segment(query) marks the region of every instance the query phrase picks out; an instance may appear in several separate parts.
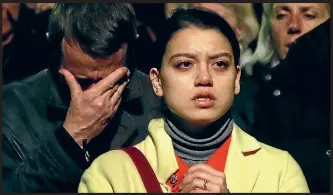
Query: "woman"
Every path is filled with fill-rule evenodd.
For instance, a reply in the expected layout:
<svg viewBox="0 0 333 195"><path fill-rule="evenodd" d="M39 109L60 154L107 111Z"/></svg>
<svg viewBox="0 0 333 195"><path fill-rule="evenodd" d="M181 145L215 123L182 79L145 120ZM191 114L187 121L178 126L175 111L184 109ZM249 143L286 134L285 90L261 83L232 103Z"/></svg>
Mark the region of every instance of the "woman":
<svg viewBox="0 0 333 195"><path fill-rule="evenodd" d="M255 91L252 96L240 93L239 105L245 105L249 102L253 102L252 110L253 122L250 126L253 131L249 132L260 141L289 152L301 166L311 192L325 193L329 192L331 183L330 174L331 165L330 158L330 124L331 118L329 109L330 99L330 71L329 54L330 50L329 43L331 34L329 28L330 7L328 3L286 3L265 3L262 24L258 40L258 44L255 54L257 63L253 66L253 74L246 84Z"/></svg>
<svg viewBox="0 0 333 195"><path fill-rule="evenodd" d="M257 47L256 48L253 57L248 64L250 69L256 63L266 67L274 67L278 65L280 61L284 59L290 47L295 41L296 39L310 31L327 20L330 16L330 5L327 3L264 3L263 6L262 23L259 31Z"/></svg>
<svg viewBox="0 0 333 195"><path fill-rule="evenodd" d="M157 42L156 64L162 64L159 69L155 68L151 69L150 74L155 94L164 98L166 105L164 118L152 120L149 125L149 134L145 140L135 146L147 159L155 175L146 179L150 168L143 169L144 161L128 156L129 150L114 150L100 156L83 175L79 188L79 192L159 192L179 192L183 193L204 192L308 192L308 188L300 167L288 153L258 142L239 128L230 117L230 108L233 102L234 95L239 93L240 89L239 81L240 77L239 56L239 45L233 30L223 18L211 11L200 9L176 10L176 12L166 21L164 33ZM153 182L156 175L157 186L154 191L147 185Z"/></svg>

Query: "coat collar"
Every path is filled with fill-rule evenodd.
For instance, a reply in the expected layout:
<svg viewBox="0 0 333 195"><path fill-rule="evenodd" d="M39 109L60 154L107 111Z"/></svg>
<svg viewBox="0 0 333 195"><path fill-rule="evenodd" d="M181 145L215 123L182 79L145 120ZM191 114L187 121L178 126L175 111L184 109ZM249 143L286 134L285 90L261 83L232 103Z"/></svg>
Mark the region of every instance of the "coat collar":
<svg viewBox="0 0 333 195"><path fill-rule="evenodd" d="M149 131L149 135L143 142L139 143L136 147L142 151L151 165L160 183L166 184L167 180L169 179L172 174L178 170L178 164L176 160L175 153L173 146L172 140L166 132L164 128L164 121L163 117L158 119L154 119L150 122L148 127Z"/></svg>
<svg viewBox="0 0 333 195"><path fill-rule="evenodd" d="M235 124L232 133L232 138L229 150L226 164L225 173L227 180L227 186L231 192L252 192L254 186L259 175L259 168L253 159L255 155L261 148L259 142L254 138L243 131Z"/></svg>
<svg viewBox="0 0 333 195"><path fill-rule="evenodd" d="M261 148L259 143L256 139L242 131L236 124L234 124L230 146L227 159L225 173L226 175L228 188L233 192L251 192L259 174L259 169L251 159L255 154ZM165 184L172 174L178 170L178 165L175 156L175 150L174 152L172 141L164 129L164 119L161 118L152 120L149 125L149 135L146 140L135 146L144 153L156 174L159 181L160 182Z"/></svg>

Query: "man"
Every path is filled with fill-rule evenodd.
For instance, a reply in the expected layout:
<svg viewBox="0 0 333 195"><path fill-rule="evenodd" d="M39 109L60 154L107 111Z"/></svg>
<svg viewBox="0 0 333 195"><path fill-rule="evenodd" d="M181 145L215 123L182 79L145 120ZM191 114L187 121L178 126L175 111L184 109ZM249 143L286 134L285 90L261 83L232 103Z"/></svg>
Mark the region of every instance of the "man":
<svg viewBox="0 0 333 195"><path fill-rule="evenodd" d="M50 68L19 82L15 82L4 87L3 92L3 160L2 175L4 192L76 192L81 175L93 159L110 149L129 146L138 143L146 136L148 123L154 116L158 115L160 101L153 93L150 81L144 74L135 70L132 63L128 60L128 55L137 37L135 15L131 5L112 3L106 4L94 3L78 4L56 4L51 15L49 37L55 52L53 57L57 57L57 48L61 47L61 60L51 64Z"/></svg>
<svg viewBox="0 0 333 195"><path fill-rule="evenodd" d="M330 188L330 131L329 126L330 118L329 114L330 96L330 78L329 74L330 66L330 29L329 8L328 4L321 3L301 4L277 3L272 5L272 21L273 40L275 49L275 53L280 62L274 67L261 72L258 76L263 78L256 97L255 120L252 130L252 135L261 141L289 152L301 166L308 183L311 192L329 192Z"/></svg>

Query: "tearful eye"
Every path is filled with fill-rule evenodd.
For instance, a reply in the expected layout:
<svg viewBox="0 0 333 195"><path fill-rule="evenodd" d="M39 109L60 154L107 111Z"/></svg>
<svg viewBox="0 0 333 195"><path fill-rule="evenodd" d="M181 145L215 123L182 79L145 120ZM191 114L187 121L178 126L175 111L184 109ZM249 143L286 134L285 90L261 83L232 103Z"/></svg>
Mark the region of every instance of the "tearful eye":
<svg viewBox="0 0 333 195"><path fill-rule="evenodd" d="M177 68L189 68L192 64L192 63L188 61L185 61L177 63Z"/></svg>
<svg viewBox="0 0 333 195"><path fill-rule="evenodd" d="M226 68L228 65L229 64L224 61L218 61L214 63L214 66L221 68Z"/></svg>

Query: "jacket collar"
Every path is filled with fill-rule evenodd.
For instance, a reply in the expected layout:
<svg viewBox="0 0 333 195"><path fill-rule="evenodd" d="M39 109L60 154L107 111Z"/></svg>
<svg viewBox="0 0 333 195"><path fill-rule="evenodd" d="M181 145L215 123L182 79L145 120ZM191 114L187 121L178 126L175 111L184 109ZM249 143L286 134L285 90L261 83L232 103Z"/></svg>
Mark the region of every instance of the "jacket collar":
<svg viewBox="0 0 333 195"><path fill-rule="evenodd" d="M164 128L164 121L163 117L158 119L153 119L149 124L148 128L149 134L143 142L142 142L135 146L142 151L151 165L160 183L166 184L167 180L169 179L172 174L178 170L178 164L175 157L175 152L173 146L172 140L166 132Z"/></svg>
<svg viewBox="0 0 333 195"><path fill-rule="evenodd" d="M232 132L232 139L230 145L226 164L225 173L226 175L228 188L233 192L251 192L259 174L259 168L251 161L256 152L260 150L261 147L259 143L256 139L242 131L235 123ZM158 179L161 183L165 184L172 174L178 170L178 165L175 156L175 150L174 152L172 141L164 129L164 119L161 118L152 120L149 125L149 135L144 142L137 145L137 146L146 156L156 174ZM155 147L151 147L152 144Z"/></svg>
<svg viewBox="0 0 333 195"><path fill-rule="evenodd" d="M253 159L255 155L261 148L259 142L254 138L243 131L235 124L232 133L232 138L228 154L225 171L226 176L227 180L227 185L231 192L252 192L254 186L259 175L259 168Z"/></svg>

